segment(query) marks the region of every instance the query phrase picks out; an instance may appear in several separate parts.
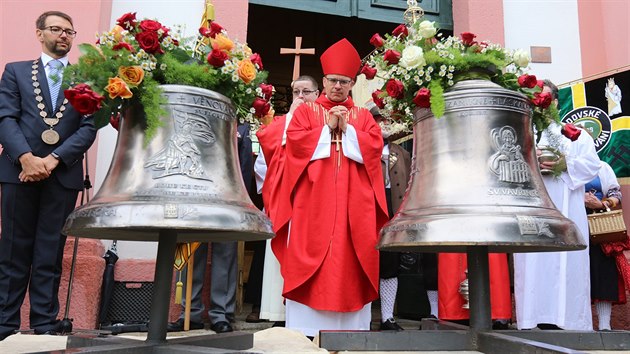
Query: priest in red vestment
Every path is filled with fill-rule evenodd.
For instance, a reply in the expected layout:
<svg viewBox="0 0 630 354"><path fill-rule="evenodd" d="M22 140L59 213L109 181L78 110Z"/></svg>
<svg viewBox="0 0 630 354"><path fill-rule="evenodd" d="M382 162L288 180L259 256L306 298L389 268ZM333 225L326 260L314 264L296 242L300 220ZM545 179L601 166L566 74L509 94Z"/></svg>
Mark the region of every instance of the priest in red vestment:
<svg viewBox="0 0 630 354"><path fill-rule="evenodd" d="M276 220L277 210L279 203L277 202L280 197L282 182L282 173L284 168L285 160L286 130L295 110L301 105L307 102L313 102L317 99L319 92L317 83L313 77L306 75L302 75L291 83L293 101L288 113L284 115L274 117L272 122L267 125L263 125L256 133L262 152L266 167L264 182L262 185L262 194L265 211L273 223Z"/></svg>
<svg viewBox="0 0 630 354"><path fill-rule="evenodd" d="M370 330L371 302L378 298L379 279L377 242L379 230L388 218L380 158L383 146L381 130L367 109L355 106L349 95L361 63L357 51L345 38L325 50L321 57L324 92L315 102L301 105L295 112L287 129L286 158L282 187L283 191L274 227L278 234L272 241L273 250L279 260L284 281L283 295L286 299L286 327L301 331L308 336L316 336L321 329L340 330Z"/></svg>
<svg viewBox="0 0 630 354"><path fill-rule="evenodd" d="M469 310L462 307L466 302L459 290L460 283L467 278L467 255L459 253L438 253L438 316L439 320L456 321L469 321ZM488 254L489 264L490 295L491 309L491 316L493 320L493 329L507 329L512 313L512 306L507 255L503 253L492 253Z"/></svg>

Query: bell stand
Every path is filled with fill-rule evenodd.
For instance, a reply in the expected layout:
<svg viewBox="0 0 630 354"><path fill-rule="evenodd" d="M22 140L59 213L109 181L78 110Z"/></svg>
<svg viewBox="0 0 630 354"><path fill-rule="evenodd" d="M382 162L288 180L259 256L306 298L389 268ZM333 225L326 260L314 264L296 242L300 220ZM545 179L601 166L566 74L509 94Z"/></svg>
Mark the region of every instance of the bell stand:
<svg viewBox="0 0 630 354"><path fill-rule="evenodd" d="M470 317L470 327L449 322L426 318L421 321L421 330L387 331L320 331L320 346L330 351L352 350L359 351L474 351L499 354L510 353L580 353L584 350L630 350L630 331L598 332L593 331L537 330L510 330L492 331L489 279L488 246L468 246L466 250L468 270Z"/></svg>
<svg viewBox="0 0 630 354"><path fill-rule="evenodd" d="M116 353L120 354L127 353L162 353L166 354L205 353L239 353L253 347L253 333L235 332L182 337L166 340L169 309L172 284L172 275L178 236L177 230L171 229L160 229L159 234L154 285L149 320L147 338L145 342L126 338L117 338L106 336L90 334L68 336L67 349L60 351L54 351L54 353ZM257 353L249 350L246 353Z"/></svg>

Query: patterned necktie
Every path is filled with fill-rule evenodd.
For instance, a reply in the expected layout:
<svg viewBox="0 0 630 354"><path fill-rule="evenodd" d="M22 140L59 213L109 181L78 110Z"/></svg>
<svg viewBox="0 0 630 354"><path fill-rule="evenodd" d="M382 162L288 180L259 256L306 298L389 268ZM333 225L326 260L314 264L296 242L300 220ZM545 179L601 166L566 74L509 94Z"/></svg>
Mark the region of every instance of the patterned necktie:
<svg viewBox="0 0 630 354"><path fill-rule="evenodd" d="M53 111L53 113L56 109L56 104L59 92L61 86L63 67L63 63L60 61L55 59L48 63L49 68L48 81Z"/></svg>

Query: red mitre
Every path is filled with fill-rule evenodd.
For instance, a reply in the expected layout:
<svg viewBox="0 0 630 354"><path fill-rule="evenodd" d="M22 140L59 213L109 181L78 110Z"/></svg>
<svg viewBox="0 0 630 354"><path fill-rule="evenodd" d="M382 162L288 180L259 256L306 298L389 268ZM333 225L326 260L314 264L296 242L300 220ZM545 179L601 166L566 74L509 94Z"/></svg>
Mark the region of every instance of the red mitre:
<svg viewBox="0 0 630 354"><path fill-rule="evenodd" d="M354 79L356 76L361 66L361 60L359 54L350 42L344 38L331 46L321 55L320 59L324 75L332 74L341 75Z"/></svg>

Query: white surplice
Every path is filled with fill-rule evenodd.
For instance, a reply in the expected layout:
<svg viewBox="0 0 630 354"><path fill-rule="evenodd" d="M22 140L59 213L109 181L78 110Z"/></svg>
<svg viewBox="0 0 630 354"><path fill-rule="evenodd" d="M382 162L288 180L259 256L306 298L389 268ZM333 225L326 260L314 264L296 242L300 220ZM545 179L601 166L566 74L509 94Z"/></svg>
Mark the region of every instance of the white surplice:
<svg viewBox="0 0 630 354"><path fill-rule="evenodd" d="M280 265L271 248L271 240L267 240L265 254L263 270L263 277L261 299L260 313L259 318L271 321L285 321L285 310L284 299L282 295L282 291L284 282L280 272ZM257 190L258 194L262 194L262 188L267 171L267 167L263 153L261 149L254 165L254 169L257 185Z"/></svg>
<svg viewBox="0 0 630 354"><path fill-rule="evenodd" d="M580 251L528 253L514 254L514 287L517 325L518 329L528 329L536 327L540 323L554 324L565 330L593 330L592 323L590 292L589 248ZM583 131L574 143L561 135L559 125L553 124L543 134L539 145L550 145L556 147L565 154L568 169L558 177L543 175L543 181L551 199L564 216L572 220L577 226L581 234L583 243L588 246L588 225L584 202L584 186L596 176L601 165L592 139L587 132Z"/></svg>

